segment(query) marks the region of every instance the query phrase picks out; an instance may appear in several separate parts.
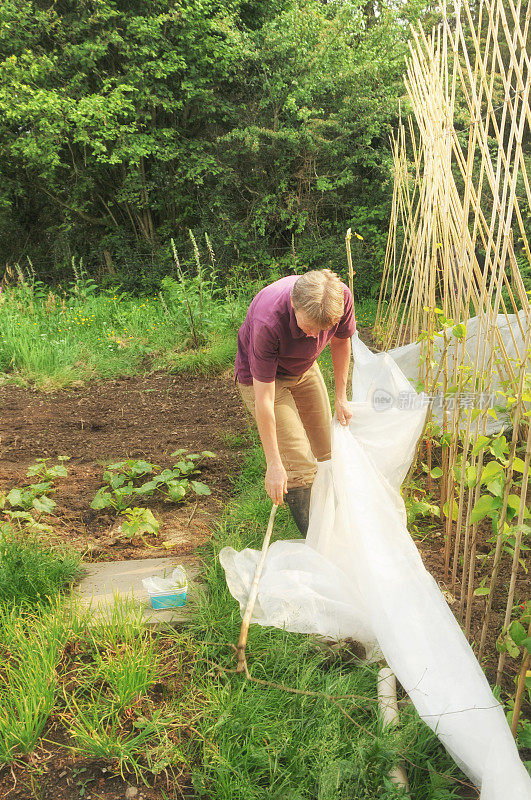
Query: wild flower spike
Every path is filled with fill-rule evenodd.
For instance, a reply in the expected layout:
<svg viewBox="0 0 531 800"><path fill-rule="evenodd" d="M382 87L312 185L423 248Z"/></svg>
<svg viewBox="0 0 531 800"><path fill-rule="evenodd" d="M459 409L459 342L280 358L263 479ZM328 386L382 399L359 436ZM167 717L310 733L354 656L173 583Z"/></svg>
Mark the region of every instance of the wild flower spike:
<svg viewBox="0 0 531 800"><path fill-rule="evenodd" d="M194 255L196 262L198 275L201 275L201 271L200 256L197 244L193 233L191 229L189 229L189 235L192 242L193 247L194 251Z"/></svg>
<svg viewBox="0 0 531 800"><path fill-rule="evenodd" d="M205 232L205 238L212 265L214 268L215 262L215 257L213 249L207 232Z"/></svg>
<svg viewBox="0 0 531 800"><path fill-rule="evenodd" d="M173 238L170 239L170 240L174 258L178 271L180 271L180 265L175 245Z"/></svg>

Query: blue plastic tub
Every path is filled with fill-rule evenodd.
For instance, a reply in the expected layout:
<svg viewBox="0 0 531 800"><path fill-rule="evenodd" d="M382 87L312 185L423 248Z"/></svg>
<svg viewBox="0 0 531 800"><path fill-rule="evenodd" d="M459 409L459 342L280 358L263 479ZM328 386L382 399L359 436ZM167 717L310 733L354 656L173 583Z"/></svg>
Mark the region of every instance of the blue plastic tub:
<svg viewBox="0 0 531 800"><path fill-rule="evenodd" d="M151 594L149 595L152 607L155 609L160 609L180 607L185 605L187 601L187 586L186 588L174 593L165 593Z"/></svg>

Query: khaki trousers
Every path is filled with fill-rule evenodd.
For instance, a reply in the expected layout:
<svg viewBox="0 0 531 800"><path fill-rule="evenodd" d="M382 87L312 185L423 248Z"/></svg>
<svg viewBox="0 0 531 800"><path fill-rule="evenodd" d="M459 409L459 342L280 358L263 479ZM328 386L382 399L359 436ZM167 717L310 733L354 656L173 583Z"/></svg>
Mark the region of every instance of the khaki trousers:
<svg viewBox="0 0 531 800"><path fill-rule="evenodd" d="M287 489L312 485L317 469L316 462L331 459L331 410L327 391L322 375L316 362L302 376L280 376L275 381L275 411L277 439L281 459L288 476ZM254 386L237 383L245 405L256 421L254 390Z"/></svg>

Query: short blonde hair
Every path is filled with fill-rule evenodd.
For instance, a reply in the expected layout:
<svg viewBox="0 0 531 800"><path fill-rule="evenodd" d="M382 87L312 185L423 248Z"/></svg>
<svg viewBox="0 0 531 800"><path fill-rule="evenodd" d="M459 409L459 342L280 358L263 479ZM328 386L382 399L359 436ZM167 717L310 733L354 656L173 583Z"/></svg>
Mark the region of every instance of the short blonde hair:
<svg viewBox="0 0 531 800"><path fill-rule="evenodd" d="M296 311L302 311L323 329L329 329L339 322L344 312L344 291L339 276L328 269L310 271L302 275L294 284L291 295L293 306Z"/></svg>

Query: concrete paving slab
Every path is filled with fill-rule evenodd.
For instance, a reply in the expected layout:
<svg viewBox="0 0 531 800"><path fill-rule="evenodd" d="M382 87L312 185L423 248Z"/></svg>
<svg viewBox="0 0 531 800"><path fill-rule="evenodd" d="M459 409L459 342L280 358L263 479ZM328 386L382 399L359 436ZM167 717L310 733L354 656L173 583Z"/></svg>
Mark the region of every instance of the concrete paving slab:
<svg viewBox="0 0 531 800"><path fill-rule="evenodd" d="M91 610L95 623L109 616L117 597L121 599L134 599L136 606L142 607L144 619L147 625L157 625L161 623L183 624L189 616L189 603L193 600L196 589L193 583L199 573L199 567L188 564L174 557L143 559L85 564L85 575L74 589L74 595L84 607ZM142 579L152 576L161 577L168 577L176 566L181 563L187 572L189 588L186 605L175 609L152 609L149 596L142 583Z"/></svg>

